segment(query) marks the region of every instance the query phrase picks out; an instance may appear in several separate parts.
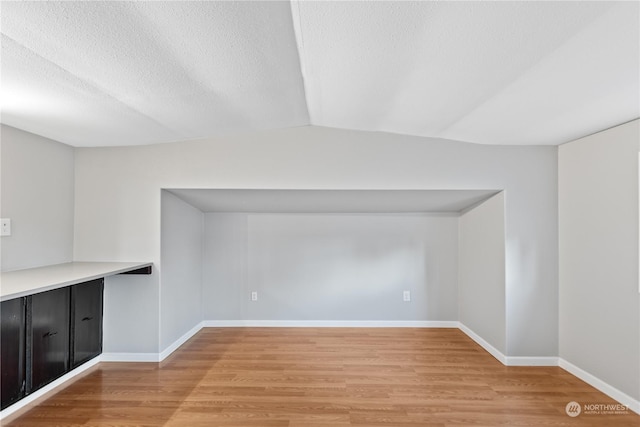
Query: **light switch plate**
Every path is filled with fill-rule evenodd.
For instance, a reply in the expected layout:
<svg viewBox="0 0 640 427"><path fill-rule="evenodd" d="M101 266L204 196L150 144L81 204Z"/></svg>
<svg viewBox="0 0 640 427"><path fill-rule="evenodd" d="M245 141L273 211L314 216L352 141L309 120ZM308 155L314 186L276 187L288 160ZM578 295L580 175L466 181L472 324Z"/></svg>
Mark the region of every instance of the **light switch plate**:
<svg viewBox="0 0 640 427"><path fill-rule="evenodd" d="M3 218L1 219L0 220L0 236L10 236L11 234L11 219L7 218Z"/></svg>

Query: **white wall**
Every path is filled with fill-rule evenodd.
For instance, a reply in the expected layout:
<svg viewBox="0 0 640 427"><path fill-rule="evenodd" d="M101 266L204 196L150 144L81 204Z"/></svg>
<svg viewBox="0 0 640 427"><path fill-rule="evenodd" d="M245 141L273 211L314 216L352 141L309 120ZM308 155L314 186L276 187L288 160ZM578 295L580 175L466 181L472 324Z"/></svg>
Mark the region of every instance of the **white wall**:
<svg viewBox="0 0 640 427"><path fill-rule="evenodd" d="M507 338L507 356L557 356L557 147L489 146L372 132L351 131L313 127L296 128L152 146L76 149L76 190L75 257L87 260L146 260L160 264L160 188L351 189L505 189ZM150 342L158 323L158 276L153 275L135 286L106 286L107 296L124 307L119 316L125 324L129 318L137 320L120 340L109 345L126 348L132 342L147 351L157 351L159 344Z"/></svg>
<svg viewBox="0 0 640 427"><path fill-rule="evenodd" d="M73 251L74 207L74 150L70 146L7 126L2 125L0 130L1 134L1 190L0 217L12 219L12 235L0 237L1 251L1 270L5 271L42 266L72 261Z"/></svg>
<svg viewBox="0 0 640 427"><path fill-rule="evenodd" d="M638 153L640 149L640 121L636 121L563 145L559 149L560 301L560 357L581 369L602 380L635 399L640 401L640 294L638 290Z"/></svg>
<svg viewBox="0 0 640 427"><path fill-rule="evenodd" d="M506 353L506 326L505 263L504 214L504 194L502 192L461 215L459 227L459 321L502 353Z"/></svg>
<svg viewBox="0 0 640 427"><path fill-rule="evenodd" d="M114 275L105 278L104 297L103 338L103 353L150 353L154 358L159 352L160 298L158 262L154 261L153 271L152 275Z"/></svg>
<svg viewBox="0 0 640 427"><path fill-rule="evenodd" d="M247 282L247 250L248 236L247 232L248 214L236 213L205 213L205 224L203 268L203 320L242 320L246 319L247 300L250 292Z"/></svg>
<svg viewBox="0 0 640 427"><path fill-rule="evenodd" d="M204 214L200 211L167 191L162 191L161 224L161 262L162 268L160 280L160 351L164 350L202 321L202 264L204 224Z"/></svg>
<svg viewBox="0 0 640 427"><path fill-rule="evenodd" d="M205 264L207 268L204 280L208 320L271 320L402 321L457 320L457 267L458 215L346 214L236 214L206 214ZM403 290L411 291L411 302L403 302ZM250 291L258 291L258 301L250 302Z"/></svg>

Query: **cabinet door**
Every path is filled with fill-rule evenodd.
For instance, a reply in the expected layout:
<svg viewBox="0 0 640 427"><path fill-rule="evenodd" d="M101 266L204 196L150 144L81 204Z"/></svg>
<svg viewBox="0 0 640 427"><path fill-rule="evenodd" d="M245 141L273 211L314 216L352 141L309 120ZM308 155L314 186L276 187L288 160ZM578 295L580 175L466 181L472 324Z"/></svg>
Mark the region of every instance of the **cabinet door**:
<svg viewBox="0 0 640 427"><path fill-rule="evenodd" d="M98 279L93 281L73 286L71 289L72 307L72 369L98 355L102 352L102 327L103 305L103 279Z"/></svg>
<svg viewBox="0 0 640 427"><path fill-rule="evenodd" d="M25 387L24 381L25 379L25 298L17 298L0 303L0 315L1 319L0 328L1 376L0 382L1 388L0 394L1 410L20 399L24 395Z"/></svg>
<svg viewBox="0 0 640 427"><path fill-rule="evenodd" d="M69 367L70 289L66 287L33 295L31 299L31 319L29 331L31 346L31 365L31 383L28 392L36 390L66 373Z"/></svg>

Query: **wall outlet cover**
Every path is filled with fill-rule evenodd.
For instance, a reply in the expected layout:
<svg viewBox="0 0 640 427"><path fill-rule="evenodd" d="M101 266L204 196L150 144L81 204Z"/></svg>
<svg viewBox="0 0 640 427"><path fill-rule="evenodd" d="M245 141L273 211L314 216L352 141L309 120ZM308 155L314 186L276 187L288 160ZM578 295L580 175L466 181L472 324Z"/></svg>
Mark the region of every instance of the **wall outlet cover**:
<svg viewBox="0 0 640 427"><path fill-rule="evenodd" d="M403 301L407 302L411 301L411 298L410 291L406 290L404 291L403 292Z"/></svg>

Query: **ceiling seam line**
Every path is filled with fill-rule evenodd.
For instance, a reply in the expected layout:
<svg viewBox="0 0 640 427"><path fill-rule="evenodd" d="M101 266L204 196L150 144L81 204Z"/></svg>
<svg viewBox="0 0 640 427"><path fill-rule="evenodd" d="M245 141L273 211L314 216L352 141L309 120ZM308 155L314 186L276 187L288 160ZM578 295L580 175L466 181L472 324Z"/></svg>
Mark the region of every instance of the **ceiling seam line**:
<svg viewBox="0 0 640 427"><path fill-rule="evenodd" d="M113 95L108 91L99 85L76 74L57 63L43 56L2 32L1 36L18 46L26 50L35 56L50 64L88 87L121 105L127 109L148 119L159 126L172 132L176 132L175 131L156 119L139 110Z"/></svg>
<svg viewBox="0 0 640 427"><path fill-rule="evenodd" d="M299 67L302 81L304 100L307 112L309 126L314 124L311 119L311 111L309 106L307 82L304 55L304 40L300 12L300 5L298 0L290 0L290 8L292 24L298 56Z"/></svg>
<svg viewBox="0 0 640 427"><path fill-rule="evenodd" d="M546 60L570 41L576 38L577 35L583 32L593 24L602 18L601 14L581 26L559 42L551 49L546 51L543 55L534 62L530 64L507 82L485 97L471 109L455 120L444 127L436 136L446 138L446 133L459 123L479 110L483 106L503 93L513 86Z"/></svg>

